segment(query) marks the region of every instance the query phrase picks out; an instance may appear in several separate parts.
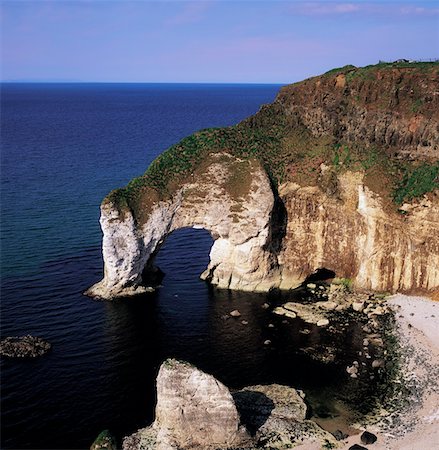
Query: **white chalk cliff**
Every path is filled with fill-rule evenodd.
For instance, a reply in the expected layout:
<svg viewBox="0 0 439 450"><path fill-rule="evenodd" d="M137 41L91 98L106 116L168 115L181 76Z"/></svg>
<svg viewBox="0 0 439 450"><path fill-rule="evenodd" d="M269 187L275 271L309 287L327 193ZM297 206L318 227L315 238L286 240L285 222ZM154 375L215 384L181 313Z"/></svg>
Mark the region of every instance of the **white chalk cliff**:
<svg viewBox="0 0 439 450"><path fill-rule="evenodd" d="M101 224L103 235L104 279L89 289L86 294L101 298L109 298L132 295L148 291L149 287L143 285L142 272L151 262L164 239L175 230L183 227L203 228L210 232L214 240L210 253L210 263L201 277L222 288L256 291L266 291L278 285L279 275L276 259L270 248L272 212L274 204L274 197L268 177L258 162L253 160L242 161L227 154L213 156L213 161L202 174L197 174L192 181L182 186L171 199L154 205L147 220L142 226L138 226L130 212L121 212L108 202L101 206ZM239 173L247 180L237 180L239 194L228 192L230 177Z"/></svg>

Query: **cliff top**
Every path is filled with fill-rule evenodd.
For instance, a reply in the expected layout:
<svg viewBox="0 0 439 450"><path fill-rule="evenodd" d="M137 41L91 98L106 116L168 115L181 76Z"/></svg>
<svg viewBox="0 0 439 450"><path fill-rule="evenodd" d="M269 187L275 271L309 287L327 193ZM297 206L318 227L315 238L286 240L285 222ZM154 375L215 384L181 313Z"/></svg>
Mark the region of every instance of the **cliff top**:
<svg viewBox="0 0 439 450"><path fill-rule="evenodd" d="M396 205L437 189L439 172L439 63L401 63L381 64L359 68L348 66L332 70L322 75L283 87L272 104L262 106L259 112L233 127L202 130L187 137L156 158L142 176L134 179L125 187L111 192L104 201L111 201L122 211L129 208L137 219L157 201L168 198L191 177L201 173L211 155L224 152L245 160L258 160L265 168L275 189L284 182L293 181L302 185L318 185L327 192L336 193L337 173L348 170L364 172L366 185ZM321 165L329 168L322 177Z"/></svg>

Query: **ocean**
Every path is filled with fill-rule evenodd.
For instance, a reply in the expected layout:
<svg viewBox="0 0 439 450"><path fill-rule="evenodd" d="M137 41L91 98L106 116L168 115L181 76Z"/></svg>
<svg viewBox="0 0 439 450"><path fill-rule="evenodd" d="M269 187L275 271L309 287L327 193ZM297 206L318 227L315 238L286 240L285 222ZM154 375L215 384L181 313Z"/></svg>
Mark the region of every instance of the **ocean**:
<svg viewBox="0 0 439 450"><path fill-rule="evenodd" d="M103 429L109 429L119 438L148 424L153 418L155 398L154 380L161 362L169 356L184 359L213 374L231 388L260 383L284 383L313 392L324 386L337 388L344 367L317 362L297 350L319 340L315 333L299 334L299 322L287 325L260 306L265 302L279 301L280 293L256 294L216 290L198 278L208 262L212 238L205 230L182 229L169 236L155 261L165 274L161 287L153 294L111 302L96 301L82 295L84 290L102 278L101 233L98 222L100 202L107 193L143 173L153 159L172 144L199 129L232 125L258 111L261 105L273 101L280 85L150 84L24 84L4 83L1 90L1 337L29 334L40 336L52 343L52 350L45 356L31 360L1 359L2 432L1 447L7 449L86 449ZM235 308L243 314L239 320L225 317ZM271 347L262 344L268 339L272 341Z"/></svg>

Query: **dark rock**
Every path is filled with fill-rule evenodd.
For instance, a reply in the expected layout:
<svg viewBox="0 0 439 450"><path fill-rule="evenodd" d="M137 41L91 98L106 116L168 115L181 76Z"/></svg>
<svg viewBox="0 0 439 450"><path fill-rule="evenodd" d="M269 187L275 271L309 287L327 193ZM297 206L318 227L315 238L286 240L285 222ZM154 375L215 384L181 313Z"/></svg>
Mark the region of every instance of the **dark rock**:
<svg viewBox="0 0 439 450"><path fill-rule="evenodd" d="M377 439L377 436L372 433L368 432L369 431L364 431L361 436L361 442L367 445L375 443Z"/></svg>
<svg viewBox="0 0 439 450"><path fill-rule="evenodd" d="M7 337L0 342L0 355L13 358L32 358L44 355L46 353L50 350L51 344L39 337L28 335L20 337Z"/></svg>
<svg viewBox="0 0 439 450"><path fill-rule="evenodd" d="M89 450L117 450L116 440L115 439L112 434L107 430L103 430L98 436L91 446Z"/></svg>
<svg viewBox="0 0 439 450"><path fill-rule="evenodd" d="M358 444L355 444L351 446L348 450L367 450L367 448L362 446Z"/></svg>
<svg viewBox="0 0 439 450"><path fill-rule="evenodd" d="M332 433L337 441L341 441L347 438L348 438L349 435L344 433L340 430L336 430L336 431Z"/></svg>

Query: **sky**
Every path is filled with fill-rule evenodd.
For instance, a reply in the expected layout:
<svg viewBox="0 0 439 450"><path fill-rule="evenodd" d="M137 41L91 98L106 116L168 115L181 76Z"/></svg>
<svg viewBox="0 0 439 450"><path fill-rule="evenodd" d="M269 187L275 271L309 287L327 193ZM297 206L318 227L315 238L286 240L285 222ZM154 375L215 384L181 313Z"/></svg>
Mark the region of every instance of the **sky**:
<svg viewBox="0 0 439 450"><path fill-rule="evenodd" d="M294 82L348 64L362 66L376 63L380 60L391 61L401 58L418 59L439 58L439 1L328 1L309 1L201 0L195 1L171 0L52 0L0 0L1 16L1 81L147 82L260 83L285 83Z"/></svg>

